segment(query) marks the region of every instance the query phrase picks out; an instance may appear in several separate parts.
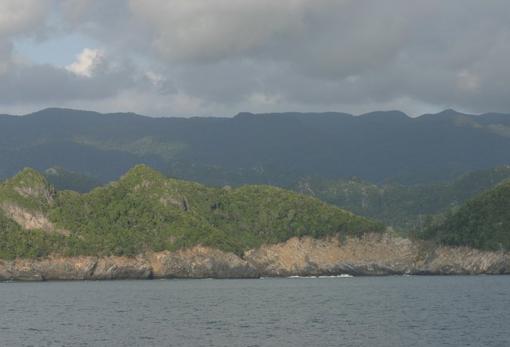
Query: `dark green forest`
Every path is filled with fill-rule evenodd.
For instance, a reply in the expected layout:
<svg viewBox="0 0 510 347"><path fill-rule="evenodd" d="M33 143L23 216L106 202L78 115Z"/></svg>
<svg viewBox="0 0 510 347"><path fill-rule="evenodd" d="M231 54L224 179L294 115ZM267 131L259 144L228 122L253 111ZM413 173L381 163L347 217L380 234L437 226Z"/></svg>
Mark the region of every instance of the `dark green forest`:
<svg viewBox="0 0 510 347"><path fill-rule="evenodd" d="M448 213L442 222L432 226L427 229L424 235L425 238L434 240L442 244L461 246L468 246L481 249L494 250L510 250L510 182L507 181L471 199L462 206L456 211Z"/></svg>
<svg viewBox="0 0 510 347"><path fill-rule="evenodd" d="M347 179L353 176L375 184L396 183L406 185L432 183L449 180L467 172L492 168L510 163L510 116L501 114L469 115L449 110L436 114L411 118L399 111L374 112L359 116L342 113L284 113L262 114L241 113L234 117L153 118L132 114L109 114L54 108L23 116L0 116L0 178L11 177L25 167L32 167L42 172L50 168L58 168L88 176L103 183L117 179L136 164L145 163L169 176L215 186L251 184L266 184L287 187L304 177L317 177L323 179Z"/></svg>
<svg viewBox="0 0 510 347"><path fill-rule="evenodd" d="M460 207L466 201L506 180L510 179L510 166L503 166L492 169L476 171L464 174L450 181L428 184L406 185L395 183L388 183L379 185L356 178L346 179L327 180L318 178L303 178L291 187L295 191L317 197L322 200L361 215L379 220L405 234L411 232L421 233L431 224L443 219L445 214Z"/></svg>

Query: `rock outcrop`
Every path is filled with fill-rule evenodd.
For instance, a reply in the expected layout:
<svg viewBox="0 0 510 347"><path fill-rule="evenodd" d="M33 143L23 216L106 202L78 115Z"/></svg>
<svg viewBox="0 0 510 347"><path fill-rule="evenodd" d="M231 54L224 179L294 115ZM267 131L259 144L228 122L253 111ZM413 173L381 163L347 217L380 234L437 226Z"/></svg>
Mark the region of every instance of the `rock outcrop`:
<svg viewBox="0 0 510 347"><path fill-rule="evenodd" d="M314 276L348 274L357 276L362 275L396 275L403 274L426 275L485 274L510 274L510 252L500 252L482 251L465 247L436 247L424 242L419 242L386 234L368 234L360 238L348 238L342 242L335 238L324 240L318 240L307 237L299 239L293 238L284 243L264 246L258 249L247 252L244 258L264 276Z"/></svg>
<svg viewBox="0 0 510 347"><path fill-rule="evenodd" d="M425 259L420 260L415 266L414 274L428 274L433 275L437 274L448 275L453 275L462 274L466 275L473 274L510 274L510 253L502 251L498 252L482 251L466 247L459 247L455 248L449 247L439 247L432 250Z"/></svg>
<svg viewBox="0 0 510 347"><path fill-rule="evenodd" d="M259 277L259 273L255 267L251 266L247 261L232 253L226 253L218 250L200 246L197 246L190 249L181 250L176 252L165 252L155 253L150 256L150 263L152 264L153 274L154 278L254 278Z"/></svg>
<svg viewBox="0 0 510 347"><path fill-rule="evenodd" d="M0 204L0 208L5 214L7 216L13 220L26 230L41 230L50 233L55 233L60 234L66 236L70 235L70 231L58 228L40 211L35 211L24 208L19 206L15 204L5 204Z"/></svg>
<svg viewBox="0 0 510 347"><path fill-rule="evenodd" d="M95 266L88 279L100 280L123 279L147 279L152 277L152 266L146 258L141 256L132 258L126 257L116 257L112 256L110 257L105 257L97 259Z"/></svg>
<svg viewBox="0 0 510 347"><path fill-rule="evenodd" d="M342 242L336 238L320 240L307 237L303 238L293 238L284 243L264 246L258 249L247 252L245 259L265 276L289 276L294 275L309 276L347 274L356 275L376 275L399 274L412 272L420 246L406 239L386 235L368 234L361 238L349 238Z"/></svg>
<svg viewBox="0 0 510 347"><path fill-rule="evenodd" d="M0 281L10 280L29 281L54 280L100 280L123 279L176 278L242 278L333 275L348 274L357 276L410 274L419 275L492 274L510 274L510 253L483 251L462 247L439 247L428 244L386 234L368 234L360 238L349 238L342 240L331 238L319 240L307 237L290 239L284 243L263 246L246 252L243 257L215 249L199 246L174 252L165 251L147 254L136 257L122 257L118 256L102 257L81 256L77 257L51 257L39 259L22 259L11 261L0 261Z"/></svg>

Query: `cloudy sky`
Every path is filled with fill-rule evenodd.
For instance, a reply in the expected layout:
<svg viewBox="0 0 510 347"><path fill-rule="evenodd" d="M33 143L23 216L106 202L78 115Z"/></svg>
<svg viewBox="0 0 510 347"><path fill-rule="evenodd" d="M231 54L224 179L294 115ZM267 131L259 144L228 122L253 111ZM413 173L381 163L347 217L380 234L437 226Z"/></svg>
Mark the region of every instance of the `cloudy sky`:
<svg viewBox="0 0 510 347"><path fill-rule="evenodd" d="M0 0L0 113L24 113L47 107L67 107L103 111L130 111L154 116L231 115L241 111L261 112L280 111L338 111L361 113L377 109L400 109L412 115L452 108L474 113L494 111L510 113L510 1L434 0L420 1L398 0L33 0Z"/></svg>

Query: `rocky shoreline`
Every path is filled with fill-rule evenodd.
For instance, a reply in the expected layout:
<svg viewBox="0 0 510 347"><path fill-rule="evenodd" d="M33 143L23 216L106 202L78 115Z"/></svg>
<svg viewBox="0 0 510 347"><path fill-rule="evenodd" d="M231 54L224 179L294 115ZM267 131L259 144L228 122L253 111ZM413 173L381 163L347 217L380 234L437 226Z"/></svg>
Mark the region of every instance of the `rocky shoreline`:
<svg viewBox="0 0 510 347"><path fill-rule="evenodd" d="M165 251L132 257L113 256L107 257L82 256L74 257L61 257L55 256L37 259L19 259L11 261L0 261L0 281L98 280L178 278L248 278L302 276L332 276L346 274L355 276L412 275L463 275L486 274L510 274L510 253L485 251L462 247L439 247L387 234L368 234L360 238L349 238L342 241L336 238L318 240L307 237L301 238L293 238L283 243L263 246L246 252L242 257L232 253L226 253L216 249L200 246L174 252Z"/></svg>

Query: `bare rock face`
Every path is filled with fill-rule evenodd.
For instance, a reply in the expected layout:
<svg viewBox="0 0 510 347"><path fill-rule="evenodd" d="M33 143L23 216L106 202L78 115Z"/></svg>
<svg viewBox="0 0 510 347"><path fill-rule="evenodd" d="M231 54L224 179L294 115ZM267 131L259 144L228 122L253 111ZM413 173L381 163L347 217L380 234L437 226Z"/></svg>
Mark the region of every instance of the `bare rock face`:
<svg viewBox="0 0 510 347"><path fill-rule="evenodd" d="M18 260L8 263L4 263L10 279L22 281L60 280L80 280L87 279L93 270L97 259L94 257L74 257L70 258L58 257L49 257L51 258L37 259Z"/></svg>
<svg viewBox="0 0 510 347"><path fill-rule="evenodd" d="M418 250L417 245L407 239L400 238L387 235L368 234L361 238L349 238L344 241L340 241L336 238L319 240L307 237L303 238L293 238L284 243L264 246L258 249L247 252L245 258L253 266L264 276L288 276L293 275L308 276L350 274L354 275L377 275L406 273L412 271Z"/></svg>
<svg viewBox="0 0 510 347"><path fill-rule="evenodd" d="M142 258L112 257L101 258L93 257L48 257L50 258L19 260L0 263L0 280L36 281L51 280L94 280L117 279L146 279L151 277L151 268L146 259Z"/></svg>
<svg viewBox="0 0 510 347"><path fill-rule="evenodd" d="M243 257L207 247L199 246L174 252L165 251L132 257L111 256L107 257L51 257L39 259L20 259L12 261L0 261L0 281L11 280L36 281L47 280L100 280L166 278L255 278L259 277L341 275L339 274L362 275L381 275L404 274L430 275L479 274L510 274L510 252L481 251L465 247L440 247L387 234L368 234L360 238L348 238L344 240L333 238L319 240L307 237L301 238L293 238L283 243L263 246L257 249L247 251Z"/></svg>
<svg viewBox="0 0 510 347"><path fill-rule="evenodd" d="M33 270L31 270L41 275L42 279L47 280L82 280L87 279L91 276L97 261L97 257L74 257L70 258L62 257L53 257L31 262L29 265Z"/></svg>
<svg viewBox="0 0 510 347"><path fill-rule="evenodd" d="M7 264L3 261L0 260L0 281L7 281L12 279L12 276L8 269L8 265L10 264Z"/></svg>
<svg viewBox="0 0 510 347"><path fill-rule="evenodd" d="M98 280L125 279L147 279L152 277L152 269L149 262L143 257L137 257L133 258L127 257L106 257L104 258L100 258L95 265L93 272L91 274L89 279Z"/></svg>
<svg viewBox="0 0 510 347"><path fill-rule="evenodd" d="M419 274L440 274L444 275L459 274L510 274L510 254L503 252L498 252L484 251L463 247L451 248L453 247L440 247L433 250L432 254L418 264L416 271Z"/></svg>
<svg viewBox="0 0 510 347"><path fill-rule="evenodd" d="M482 251L464 247L432 247L424 242L419 242L387 234L367 234L360 238L348 238L343 241L333 238L325 240L318 240L307 237L303 238L293 238L284 243L264 246L255 250L248 251L245 256L245 260L258 270L262 276L289 276L293 275L308 276L348 274L353 275L429 274L434 275L475 274L510 274L510 254L506 252L498 252Z"/></svg>
<svg viewBox="0 0 510 347"><path fill-rule="evenodd" d="M26 281L39 281L44 280L41 274L34 266L35 261L29 260L20 260L7 264L7 271L10 275L9 280Z"/></svg>
<svg viewBox="0 0 510 347"><path fill-rule="evenodd" d="M235 254L231 253L226 253L218 250L200 246L196 246L192 248L175 252L163 252L152 254L150 260L155 278L255 278L259 276L255 268Z"/></svg>
<svg viewBox="0 0 510 347"><path fill-rule="evenodd" d="M23 186L15 187L14 190L20 195L26 198L30 198L41 199L45 201L50 204L53 203L53 199L54 191L51 191L46 185L42 184L37 184L33 186Z"/></svg>
<svg viewBox="0 0 510 347"><path fill-rule="evenodd" d="M56 233L67 236L71 233L67 230L61 229L54 226L54 225L42 212L38 211L31 211L27 209L21 207L14 204L2 204L0 207L8 217L13 219L17 223L25 229L30 230L42 230L49 233Z"/></svg>

